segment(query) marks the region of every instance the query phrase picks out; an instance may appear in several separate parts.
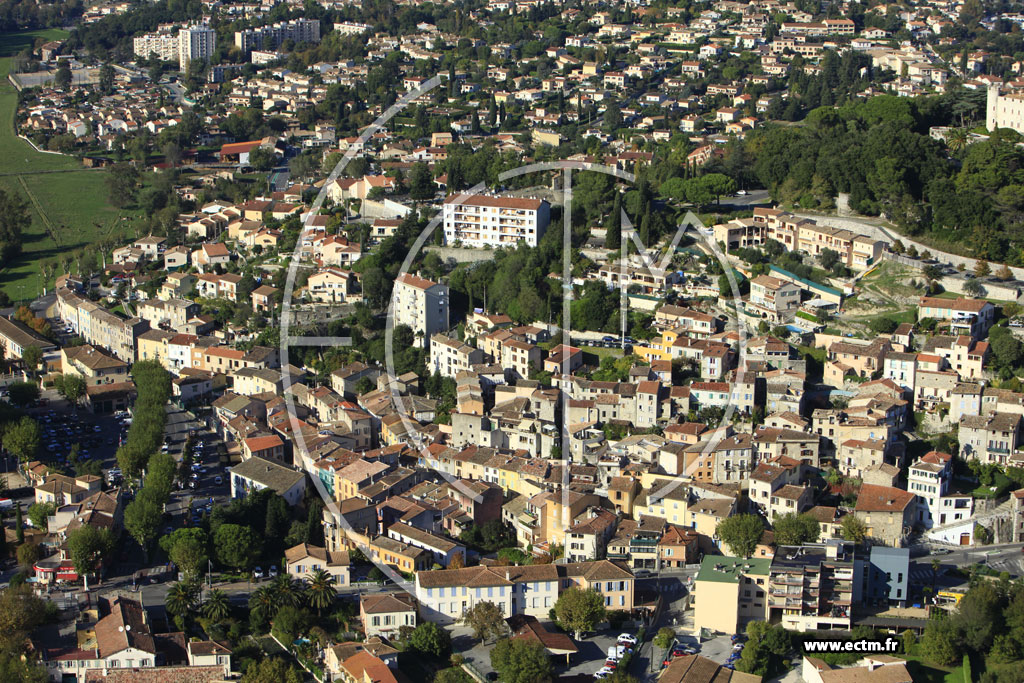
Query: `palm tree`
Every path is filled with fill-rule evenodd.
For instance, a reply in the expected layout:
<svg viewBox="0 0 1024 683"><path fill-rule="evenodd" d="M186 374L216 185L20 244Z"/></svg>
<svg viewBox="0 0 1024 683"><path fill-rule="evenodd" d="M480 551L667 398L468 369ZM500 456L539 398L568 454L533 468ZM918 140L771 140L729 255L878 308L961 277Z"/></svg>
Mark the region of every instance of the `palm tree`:
<svg viewBox="0 0 1024 683"><path fill-rule="evenodd" d="M967 145L969 139L967 131L961 127L950 132L947 137L947 145L951 151L958 151L964 149Z"/></svg>
<svg viewBox="0 0 1024 683"><path fill-rule="evenodd" d="M267 620L271 619L276 613L280 605L276 592L273 590L272 585L268 584L261 587L252 594L249 600L249 606L250 610Z"/></svg>
<svg viewBox="0 0 1024 683"><path fill-rule="evenodd" d="M168 612L175 616L185 617L192 609L194 605L194 591L192 587L186 583L179 581L170 587L165 599L165 607Z"/></svg>
<svg viewBox="0 0 1024 683"><path fill-rule="evenodd" d="M227 597L223 591L219 589L214 589L208 595L203 607L203 612L206 617L218 621L225 619L228 615L230 610Z"/></svg>
<svg viewBox="0 0 1024 683"><path fill-rule="evenodd" d="M941 565L940 559L936 558L931 558L932 576L932 586L933 592L936 586L937 574L938 570Z"/></svg>
<svg viewBox="0 0 1024 683"><path fill-rule="evenodd" d="M309 580L307 592L308 601L311 606L317 609L318 616L320 616L323 608L329 607L333 604L335 597L335 589L332 582L332 578L328 572L322 569L318 569Z"/></svg>
<svg viewBox="0 0 1024 683"><path fill-rule="evenodd" d="M302 582L294 579L286 574L281 574L275 578L269 586L270 590L276 595L276 601L278 606L287 606L298 607L303 600L303 595L305 588Z"/></svg>

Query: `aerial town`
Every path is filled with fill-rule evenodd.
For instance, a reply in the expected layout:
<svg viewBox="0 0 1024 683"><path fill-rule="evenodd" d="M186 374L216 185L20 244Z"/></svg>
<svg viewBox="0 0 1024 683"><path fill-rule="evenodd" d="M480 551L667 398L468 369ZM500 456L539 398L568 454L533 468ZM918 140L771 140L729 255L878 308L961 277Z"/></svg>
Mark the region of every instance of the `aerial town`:
<svg viewBox="0 0 1024 683"><path fill-rule="evenodd" d="M0 681L71 683L592 683L799 683L1024 682L1024 6L1012 2L801 0L447 0L0 1L0 459Z"/></svg>

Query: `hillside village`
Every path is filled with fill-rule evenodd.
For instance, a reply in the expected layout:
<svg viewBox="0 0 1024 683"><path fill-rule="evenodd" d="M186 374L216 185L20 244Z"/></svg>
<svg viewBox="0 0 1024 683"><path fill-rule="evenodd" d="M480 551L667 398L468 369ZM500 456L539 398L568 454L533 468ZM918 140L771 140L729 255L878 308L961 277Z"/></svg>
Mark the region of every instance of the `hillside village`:
<svg viewBox="0 0 1024 683"><path fill-rule="evenodd" d="M37 149L72 156L107 179L110 204L142 214L89 249L39 260L47 292L0 315L2 445L7 463L1 609L18 615L0 654L24 680L128 681L333 680L368 683L596 680L698 683L774 680L911 682L943 675L1010 682L1024 653L1021 546L1024 542L1024 277L1016 198L1024 123L1020 51L1012 49L1024 15L941 1L869 6L849 2L553 3L497 0L487 3L291 3L90 3L66 40L43 41L15 57L16 132ZM809 645L825 638L895 647L818 655Z"/></svg>

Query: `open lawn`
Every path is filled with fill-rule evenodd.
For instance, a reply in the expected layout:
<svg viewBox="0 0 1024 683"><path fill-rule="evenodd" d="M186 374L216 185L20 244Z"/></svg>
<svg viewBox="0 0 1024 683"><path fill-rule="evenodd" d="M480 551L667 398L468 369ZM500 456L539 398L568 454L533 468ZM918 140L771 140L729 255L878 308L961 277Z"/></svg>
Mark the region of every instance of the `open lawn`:
<svg viewBox="0 0 1024 683"><path fill-rule="evenodd" d="M128 225L121 216L135 217L132 212L120 211L108 204L104 170L85 170L78 159L69 156L37 152L15 134L14 121L18 98L17 92L7 79L13 55L41 38L50 40L65 37L67 32L52 29L0 35L0 188L18 193L30 202L32 225L24 236L23 253L0 271L0 287L14 300L27 300L41 294L44 284L39 261L59 256L94 243L103 236L124 233Z"/></svg>
<svg viewBox="0 0 1024 683"><path fill-rule="evenodd" d="M916 655L901 657L907 660L907 669L914 681L924 683L965 683L962 665L952 668L939 667Z"/></svg>

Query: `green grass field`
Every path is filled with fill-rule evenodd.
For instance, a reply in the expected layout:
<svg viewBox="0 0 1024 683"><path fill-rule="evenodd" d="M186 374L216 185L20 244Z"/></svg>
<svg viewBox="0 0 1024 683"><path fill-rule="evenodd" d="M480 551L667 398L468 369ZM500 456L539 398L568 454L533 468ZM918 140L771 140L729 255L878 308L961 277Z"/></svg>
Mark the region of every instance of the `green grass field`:
<svg viewBox="0 0 1024 683"><path fill-rule="evenodd" d="M29 144L16 136L13 123L18 101L17 91L7 79L12 55L33 44L37 38L52 40L67 36L66 32L53 29L0 35L0 188L18 193L30 201L32 225L24 236L23 254L0 271L0 286L13 300L29 300L41 293L44 285L39 262L92 244L105 235L124 232L128 224L120 219L131 214L109 206L104 170L85 170L79 160L68 156L36 152Z"/></svg>

